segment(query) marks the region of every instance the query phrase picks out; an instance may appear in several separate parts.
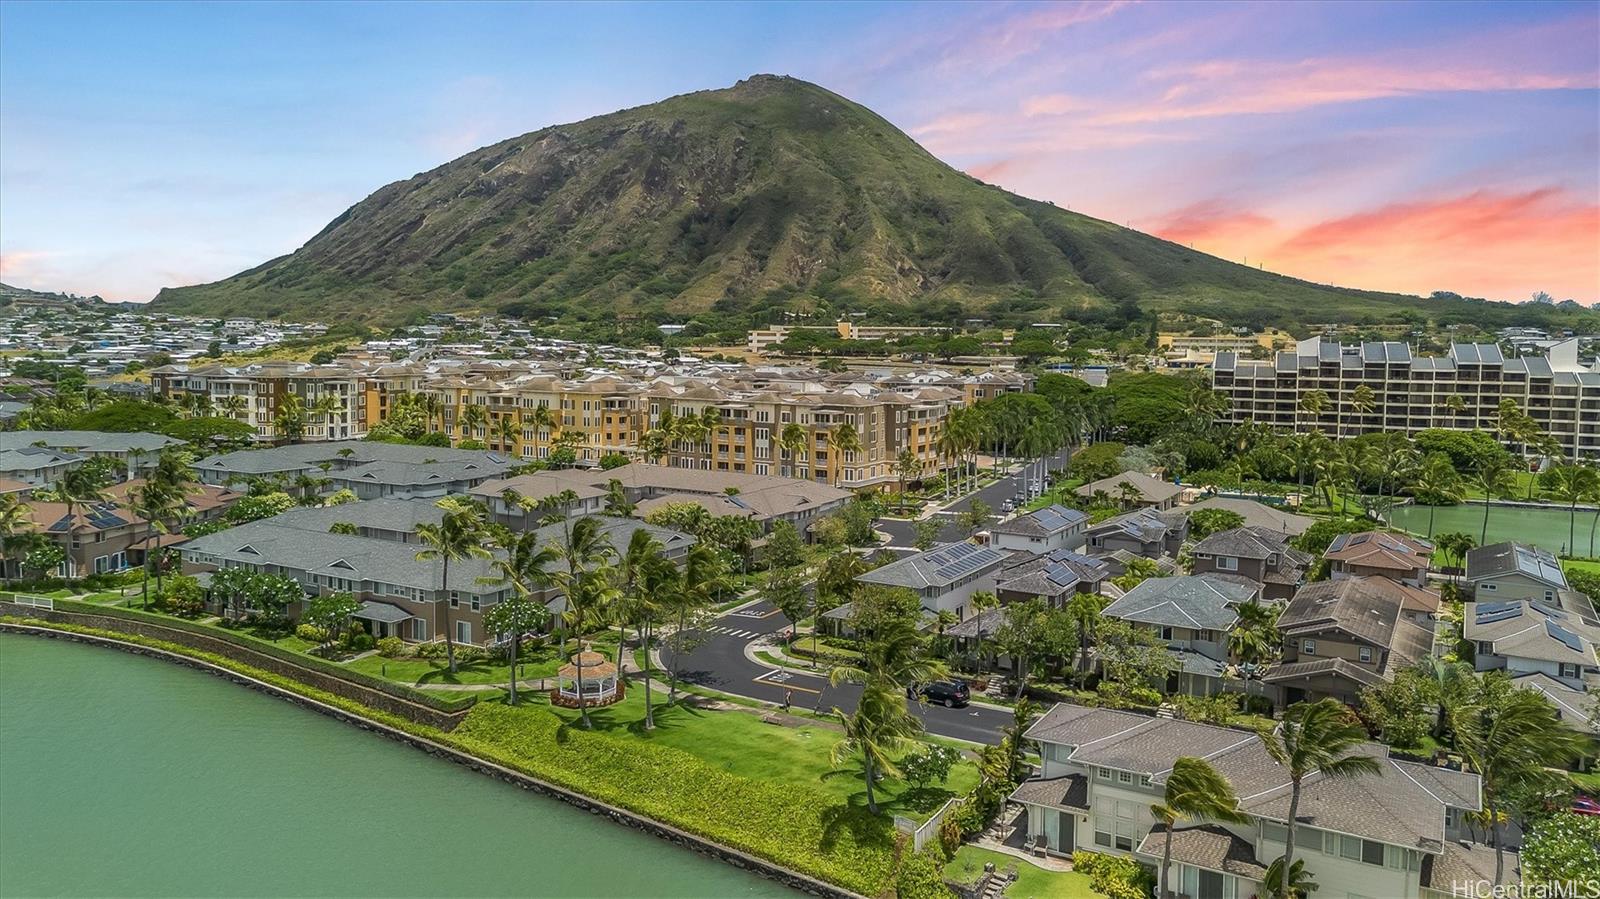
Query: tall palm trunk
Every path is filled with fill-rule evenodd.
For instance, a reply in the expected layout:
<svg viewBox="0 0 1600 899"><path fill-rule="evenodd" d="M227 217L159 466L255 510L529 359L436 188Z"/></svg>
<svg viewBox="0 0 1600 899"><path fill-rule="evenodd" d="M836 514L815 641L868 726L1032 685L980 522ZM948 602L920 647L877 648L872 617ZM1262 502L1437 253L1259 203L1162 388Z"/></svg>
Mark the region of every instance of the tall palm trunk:
<svg viewBox="0 0 1600 899"><path fill-rule="evenodd" d="M148 588L151 560L150 544L154 535L153 522L147 528L147 535L144 541L145 553L142 568L141 597L141 608L148 608Z"/></svg>
<svg viewBox="0 0 1600 899"><path fill-rule="evenodd" d="M453 641L452 625L450 615L449 593L448 586L449 558L446 554L443 559L443 568L442 589L444 605L445 640L446 639L448 668L451 674L455 674L457 670Z"/></svg>
<svg viewBox="0 0 1600 899"><path fill-rule="evenodd" d="M1490 500L1486 492L1484 503L1484 516L1479 545L1484 545L1487 541L1487 527L1489 519L1490 505Z"/></svg>
<svg viewBox="0 0 1600 899"><path fill-rule="evenodd" d="M1294 857L1296 830L1301 792L1301 781L1295 780L1292 784L1292 789L1284 854L1282 860L1282 873L1278 899L1290 899L1292 893L1291 874Z"/></svg>
<svg viewBox="0 0 1600 899"><path fill-rule="evenodd" d="M876 815L878 811L875 800L874 783L876 771L872 756L869 752L864 754L864 761L867 803L869 812Z"/></svg>
<svg viewBox="0 0 1600 899"><path fill-rule="evenodd" d="M509 666L508 691L509 703L514 707L517 703L517 654L521 634L513 631L509 652Z"/></svg>
<svg viewBox="0 0 1600 899"><path fill-rule="evenodd" d="M1169 888L1169 873L1171 861L1173 830L1173 822L1166 822L1166 833L1160 879L1160 899L1166 899L1170 895Z"/></svg>
<svg viewBox="0 0 1600 899"><path fill-rule="evenodd" d="M1591 525L1591 530L1589 538L1589 550L1588 555L1591 559L1595 557L1595 540L1597 527L1600 527L1600 505L1598 505Z"/></svg>
<svg viewBox="0 0 1600 899"><path fill-rule="evenodd" d="M1434 523L1437 507L1436 505L1430 505L1430 510L1428 530L1428 537L1431 541L1434 531Z"/></svg>
<svg viewBox="0 0 1600 899"><path fill-rule="evenodd" d="M1504 870L1503 843L1497 805L1493 800L1485 804L1489 814L1489 837L1495 853L1495 884L1502 883Z"/></svg>
<svg viewBox="0 0 1600 899"><path fill-rule="evenodd" d="M643 670L644 680L645 722L646 731L654 728L651 681L652 677L652 669L650 652L653 641L653 627L648 620L641 626L641 637L643 642L644 658L644 666Z"/></svg>
<svg viewBox="0 0 1600 899"><path fill-rule="evenodd" d="M673 653L672 663L669 667L669 705L675 702L677 687L677 678L680 652L676 650ZM683 629L685 625L686 609L680 604L678 620L678 627L674 635L681 650Z"/></svg>

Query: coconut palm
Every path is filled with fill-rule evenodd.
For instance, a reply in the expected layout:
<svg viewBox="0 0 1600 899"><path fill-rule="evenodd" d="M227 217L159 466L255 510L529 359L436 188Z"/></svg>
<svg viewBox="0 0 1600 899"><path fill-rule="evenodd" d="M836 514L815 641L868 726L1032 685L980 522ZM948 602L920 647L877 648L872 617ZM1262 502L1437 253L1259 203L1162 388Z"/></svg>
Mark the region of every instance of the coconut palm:
<svg viewBox="0 0 1600 899"><path fill-rule="evenodd" d="M1600 489L1600 471L1580 463L1566 463L1552 468L1548 474L1552 487L1553 498L1569 504L1569 538L1566 550L1576 556L1575 533L1576 507L1578 503L1593 498Z"/></svg>
<svg viewBox="0 0 1600 899"><path fill-rule="evenodd" d="M485 625L492 633L510 633L509 659L510 671L508 690L509 700L514 706L517 702L516 681L517 656L521 635L544 626L550 615L544 604L531 600L531 595L551 585L550 569L557 563L559 557L553 544L541 543L535 532L515 532L502 526L490 525L487 529L491 542L503 552L495 555L491 565L494 574L477 578L478 583L511 588L511 595L488 608L483 615Z"/></svg>
<svg viewBox="0 0 1600 899"><path fill-rule="evenodd" d="M492 426L491 435L495 440L500 451L510 455L516 455L516 445L519 429L512 415L506 414L496 418Z"/></svg>
<svg viewBox="0 0 1600 899"><path fill-rule="evenodd" d="M837 487L842 476L845 458L854 453L861 452L863 448L858 431L851 422L847 421L838 426L834 431L832 437L832 448L834 452L834 483Z"/></svg>
<svg viewBox="0 0 1600 899"><path fill-rule="evenodd" d="M416 530L418 538L428 547L414 554L417 561L441 560L443 564L441 583L441 601L445 601L444 612L445 636L449 671L453 673L457 671L448 601L450 564L473 558L489 558L491 554L482 545L484 526L481 511L476 504L447 496L435 503L444 513L439 523L419 523Z"/></svg>
<svg viewBox="0 0 1600 899"><path fill-rule="evenodd" d="M726 568L721 555L709 542L698 542L690 550L684 561L682 578L677 588L666 596L668 611L677 618L677 635L685 634L690 612L708 607L726 584ZM681 664L682 652L674 651L669 676L669 702L675 701L678 674Z"/></svg>
<svg viewBox="0 0 1600 899"><path fill-rule="evenodd" d="M562 590L566 605L564 616L567 628L579 636L578 652L583 653L581 637L587 627L595 622L601 609L611 602L614 590L612 570L609 563L616 553L595 517L564 519L563 538L557 549L561 562L552 575L553 581ZM577 684L581 721L585 728L591 727L584 690L582 665L577 665ZM566 642L563 635L562 652L564 656Z"/></svg>
<svg viewBox="0 0 1600 899"><path fill-rule="evenodd" d="M218 406L227 418L238 419L248 410L249 400L243 395L227 395L219 399Z"/></svg>
<svg viewBox="0 0 1600 899"><path fill-rule="evenodd" d="M469 403L462 408L461 417L462 432L459 439L464 439L474 438L487 422L488 414L484 406L474 403Z"/></svg>
<svg viewBox="0 0 1600 899"><path fill-rule="evenodd" d="M795 462L807 444L807 431L797 423L791 422L783 427L778 443L780 450L786 454L787 463L784 467L784 477L794 477Z"/></svg>
<svg viewBox="0 0 1600 899"><path fill-rule="evenodd" d="M55 490L58 500L66 505L66 519L68 523L66 539L70 546L73 533L77 527L75 512L81 506L95 505L110 502L112 498L104 491L104 484L99 473L89 466L81 465L66 471L59 480Z"/></svg>
<svg viewBox="0 0 1600 899"><path fill-rule="evenodd" d="M278 438L289 443L296 443L303 437L306 421L305 402L299 394L290 392L282 395L278 402L274 422L275 433Z"/></svg>
<svg viewBox="0 0 1600 899"><path fill-rule="evenodd" d="M17 499L17 494L0 494L0 579L5 575L4 568L12 551L25 541L19 540L19 535L30 528L31 522L29 507Z"/></svg>
<svg viewBox="0 0 1600 899"><path fill-rule="evenodd" d="M683 592L682 571L663 554L658 554L643 565L639 578L637 593L631 605L636 627L643 647L644 672L645 729L653 729L655 725L653 714L651 657L655 628L661 618L672 606L671 598Z"/></svg>
<svg viewBox="0 0 1600 899"><path fill-rule="evenodd" d="M1537 791L1540 785L1548 783L1553 786L1566 778L1549 770L1561 768L1588 749L1588 739L1563 722L1550 701L1536 691L1515 686L1505 672L1490 672L1472 685L1471 695L1454 710L1450 720L1457 736L1457 748L1481 779L1484 810L1487 814L1496 861L1495 883L1501 883L1504 871L1503 841L1500 835L1500 816L1511 793Z"/></svg>
<svg viewBox="0 0 1600 899"><path fill-rule="evenodd" d="M1448 661L1437 656L1430 655L1418 663L1417 668L1428 688L1430 698L1436 705L1435 721L1432 730L1434 740L1443 741L1450 716L1460 702L1464 700L1473 679L1472 665L1459 661Z"/></svg>
<svg viewBox="0 0 1600 899"><path fill-rule="evenodd" d="M1168 887L1173 835L1177 823L1184 820L1213 820L1238 824L1248 824L1254 819L1238 810L1239 800L1227 779L1201 758L1179 757L1166 777L1161 801L1151 805L1150 810L1153 817L1164 826L1165 836L1159 883L1162 898L1171 895Z"/></svg>
<svg viewBox="0 0 1600 899"><path fill-rule="evenodd" d="M1327 394L1319 389L1313 389L1302 395L1298 404L1298 410L1311 419L1313 431L1319 430L1318 423L1329 402Z"/></svg>
<svg viewBox="0 0 1600 899"><path fill-rule="evenodd" d="M853 755L859 754L862 760L868 810L874 814L878 812L873 785L880 774L898 776L895 758L907 742L916 739L922 732L921 721L908 710L904 691L886 683L872 683L864 690L853 713L846 714L837 708L832 709L842 726L843 737L830 751L831 762L837 767Z"/></svg>
<svg viewBox="0 0 1600 899"><path fill-rule="evenodd" d="M1509 456L1501 451L1482 454L1473 473L1474 486L1483 493L1484 516L1482 530L1479 540L1480 545L1487 542L1487 531L1489 516L1493 498L1505 495L1515 489L1516 483L1514 472Z"/></svg>
<svg viewBox="0 0 1600 899"><path fill-rule="evenodd" d="M1464 494L1464 484L1448 456L1443 454L1434 454L1427 459L1409 490L1419 501L1426 500L1429 506L1429 518L1427 536L1432 540L1435 516L1439 503L1458 503Z"/></svg>
<svg viewBox="0 0 1600 899"><path fill-rule="evenodd" d="M1364 422L1362 420L1374 410L1377 404L1377 399L1373 390L1367 384L1360 384L1351 393L1347 404L1359 417L1357 431L1359 433Z"/></svg>
<svg viewBox="0 0 1600 899"><path fill-rule="evenodd" d="M1302 789L1305 780L1314 775L1322 779L1352 778L1377 773L1381 768L1373 757L1352 752L1367 739L1366 731L1350 708L1329 697L1313 703L1297 703L1286 709L1278 729L1261 733L1262 744L1269 756L1286 771L1291 781L1290 801L1287 818L1287 833L1283 862L1285 869L1292 871ZM1290 899L1286 883L1280 890L1277 899Z"/></svg>
<svg viewBox="0 0 1600 899"><path fill-rule="evenodd" d="M558 427L560 418L547 406L540 405L524 415L524 421L535 433L537 439L548 440L545 436Z"/></svg>
<svg viewBox="0 0 1600 899"><path fill-rule="evenodd" d="M634 531L618 565L619 589L613 615L619 629L619 641L616 656L616 663L620 678L623 667L623 661L627 624L637 618L636 604L641 600L645 582L651 566L658 564L665 556L664 546L647 530L640 527Z"/></svg>
<svg viewBox="0 0 1600 899"><path fill-rule="evenodd" d="M830 676L831 684L851 683L867 685L888 684L905 691L917 684L936 680L948 674L944 663L927 655L926 639L919 633L913 620L902 618L889 618L874 629L871 637L862 648L862 661L860 665L841 665L834 668Z"/></svg>

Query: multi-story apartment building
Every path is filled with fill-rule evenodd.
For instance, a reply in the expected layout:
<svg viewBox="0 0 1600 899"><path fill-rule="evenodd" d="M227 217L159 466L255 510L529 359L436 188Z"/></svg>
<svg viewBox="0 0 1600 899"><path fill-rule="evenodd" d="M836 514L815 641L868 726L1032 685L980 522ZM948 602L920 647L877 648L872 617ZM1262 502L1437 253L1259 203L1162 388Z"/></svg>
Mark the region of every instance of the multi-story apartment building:
<svg viewBox="0 0 1600 899"><path fill-rule="evenodd" d="M366 395L363 386L363 373L342 365L315 365L308 363L273 361L239 366L174 364L150 370L154 393L179 402L195 396L204 396L214 414L248 423L254 428L259 442L347 440L360 438L367 433ZM297 400L299 433L284 433L285 420L279 414L294 407Z"/></svg>
<svg viewBox="0 0 1600 899"><path fill-rule="evenodd" d="M1350 436L1381 431L1411 434L1430 428L1493 431L1502 399L1511 399L1557 442L1566 458L1600 458L1600 369L1579 363L1577 339L1555 344L1546 356L1505 357L1496 344L1454 344L1444 357L1417 356L1406 343L1378 341L1346 346L1313 337L1277 354L1275 361L1247 361L1230 352L1219 353L1213 367L1213 387L1230 401L1222 420L1233 423L1250 422L1299 431L1320 430L1331 435ZM1324 398L1320 411L1305 399L1316 392ZM1370 404L1357 394L1363 386L1371 394Z"/></svg>

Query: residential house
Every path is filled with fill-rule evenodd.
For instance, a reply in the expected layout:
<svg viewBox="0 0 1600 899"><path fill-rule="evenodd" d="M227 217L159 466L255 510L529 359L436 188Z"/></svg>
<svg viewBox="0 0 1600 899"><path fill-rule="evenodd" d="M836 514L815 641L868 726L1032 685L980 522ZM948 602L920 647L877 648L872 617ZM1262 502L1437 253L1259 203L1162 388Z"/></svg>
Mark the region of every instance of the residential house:
<svg viewBox="0 0 1600 899"><path fill-rule="evenodd" d="M1307 567L1312 563L1313 557L1289 546L1289 534L1267 528L1246 526L1210 534L1195 545L1192 551L1192 572L1197 575L1210 573L1244 579L1259 585L1265 600L1287 600L1304 581Z"/></svg>
<svg viewBox="0 0 1600 899"><path fill-rule="evenodd" d="M1434 548L1432 543L1412 536L1393 532L1369 531L1336 535L1323 555L1329 566L1330 576L1335 579L1352 576L1371 576L1382 577L1419 587L1425 586Z"/></svg>
<svg viewBox="0 0 1600 899"><path fill-rule="evenodd" d="M506 455L482 450L467 450L359 440L285 445L280 447L246 450L210 456L195 464L196 477L205 484L239 483L255 479L278 480L294 491L296 481L302 477L329 480L322 493L338 489L333 482L344 476L348 470L377 463L404 465L476 466L476 470L488 472L487 477L502 477L514 463ZM374 482L383 476L374 475Z"/></svg>
<svg viewBox="0 0 1600 899"><path fill-rule="evenodd" d="M1177 663L1164 688L1165 692L1205 696L1237 686L1238 680L1227 681L1228 635L1238 620L1237 607L1261 600L1260 585L1212 574L1199 574L1187 576L1148 578L1101 610L1104 617L1126 621L1151 632L1166 642Z"/></svg>
<svg viewBox="0 0 1600 899"><path fill-rule="evenodd" d="M42 447L24 446L17 448L0 450L0 477L34 487L52 486L69 471L83 464L86 457Z"/></svg>
<svg viewBox="0 0 1600 899"><path fill-rule="evenodd" d="M1085 512L1057 504L1055 504L997 523L989 528L991 544L1002 549L1046 553L1059 549L1076 550L1085 544L1085 532L1089 518Z"/></svg>
<svg viewBox="0 0 1600 899"><path fill-rule="evenodd" d="M184 441L158 434L143 432L130 433L74 430L52 431L26 431L0 432L0 452L42 446L70 456L85 458L110 458L121 464L125 480L149 471L158 461L162 450L183 445Z"/></svg>
<svg viewBox="0 0 1600 899"><path fill-rule="evenodd" d="M1268 528L1285 533L1293 537L1303 533L1317 520L1311 517L1292 513L1264 503L1241 498L1213 496L1186 506L1190 514L1207 509L1218 509L1235 513L1244 519L1243 526Z"/></svg>
<svg viewBox="0 0 1600 899"><path fill-rule="evenodd" d="M996 574L1011 553L989 546L980 546L964 541L935 547L925 552L918 552L858 576L857 583L909 589L916 593L924 610L935 615L943 611L952 611L960 620L967 617L971 596L978 591L994 592L996 585Z"/></svg>
<svg viewBox="0 0 1600 899"><path fill-rule="evenodd" d="M1466 602L1462 625L1462 637L1475 645L1475 668L1480 671L1502 669L1514 676L1541 673L1578 690L1600 689L1600 661L1595 650L1600 644L1600 623L1573 607L1564 608L1531 599L1503 600Z"/></svg>
<svg viewBox="0 0 1600 899"><path fill-rule="evenodd" d="M1183 491L1181 486L1141 472L1132 470L1084 484L1074 491L1080 497L1091 498L1099 494L1105 494L1115 501L1164 511L1174 507Z"/></svg>
<svg viewBox="0 0 1600 899"><path fill-rule="evenodd" d="M1278 628L1284 642L1281 660L1268 669L1262 680L1282 690L1284 705L1330 696L1350 704L1358 703L1360 690L1392 681L1396 673L1430 655L1435 631L1417 623L1405 613L1405 587L1383 577L1351 577L1308 584L1300 589L1278 618Z"/></svg>
<svg viewBox="0 0 1600 899"><path fill-rule="evenodd" d="M1166 833L1151 814L1179 757L1203 758L1232 784L1247 824L1202 823L1182 826L1172 834L1172 893L1191 899L1243 899L1267 894L1262 884L1268 864L1283 855L1291 797L1291 779L1252 732L1112 710L1057 704L1025 732L1042 749L1039 775L1019 785L1010 798L1027 809L1027 834L1051 854L1068 855L1077 849L1133 858L1157 866L1165 854ZM1391 758L1381 744L1366 744L1359 751L1378 759L1379 773L1344 779L1310 777L1304 783L1297 808L1296 855L1325 896L1426 897L1449 895L1454 881L1477 880L1486 865L1492 882L1493 852L1463 841L1462 815L1482 809L1479 776ZM1508 852L1508 869L1514 882L1517 856Z"/></svg>
<svg viewBox="0 0 1600 899"><path fill-rule="evenodd" d="M427 499L465 493L491 479L501 477L510 466L505 461L493 463L484 460L412 462L377 461L325 474L332 491L348 489L364 500L385 498L408 499Z"/></svg>
<svg viewBox="0 0 1600 899"><path fill-rule="evenodd" d="M1187 512L1179 510L1161 511L1151 508L1145 508L1114 517L1088 528L1086 532L1086 553L1097 556L1108 555L1120 550L1151 559L1158 559L1164 556L1176 557L1188 535L1189 525Z"/></svg>
<svg viewBox="0 0 1600 899"><path fill-rule="evenodd" d="M23 503L30 524L24 530L49 536L66 552L66 558L52 574L61 577L80 577L122 570L144 564L147 540L151 549L179 544L186 539L180 530L184 524L214 520L243 495L222 487L202 487L185 496L185 511L154 529L147 520L130 509L131 498L144 482L140 479L119 483L105 490L107 501L75 504L69 517L67 503L29 499ZM7 560L6 565L12 573L20 575L20 560Z"/></svg>
<svg viewBox="0 0 1600 899"><path fill-rule="evenodd" d="M1105 562L1068 549L1058 549L1044 553L1014 553L1002 562L995 575L997 599L1003 604L1038 598L1053 607L1064 606L1074 593L1099 594L1102 585L1110 576L1110 566Z"/></svg>
<svg viewBox="0 0 1600 899"><path fill-rule="evenodd" d="M1465 575L1468 595L1478 600L1502 600L1537 599L1547 603L1556 603L1560 594L1570 589L1560 563L1553 554L1539 547L1508 541L1474 548L1467 553Z"/></svg>

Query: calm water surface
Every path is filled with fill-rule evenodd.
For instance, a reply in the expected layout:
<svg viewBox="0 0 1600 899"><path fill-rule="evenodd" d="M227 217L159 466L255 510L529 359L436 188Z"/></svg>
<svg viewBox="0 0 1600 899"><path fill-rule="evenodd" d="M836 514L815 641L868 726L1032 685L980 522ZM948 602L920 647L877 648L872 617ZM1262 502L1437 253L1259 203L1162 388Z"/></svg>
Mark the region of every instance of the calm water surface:
<svg viewBox="0 0 1600 899"><path fill-rule="evenodd" d="M0 634L0 896L486 896L759 897L796 895L777 884L280 701L170 663L62 641Z"/></svg>
<svg viewBox="0 0 1600 899"><path fill-rule="evenodd" d="M1569 539L1569 513L1567 509L1490 506L1488 524L1488 543L1515 540L1533 543L1555 553L1566 549ZM1477 539L1481 535L1484 523L1484 508L1482 503L1475 502L1453 506L1438 507L1435 514L1434 533L1465 532ZM1395 526L1420 534L1426 534L1429 522L1429 506L1400 506L1393 511ZM1580 508L1576 513L1574 541L1579 554L1589 555L1589 538L1595 512ZM1595 545L1600 549L1600 537Z"/></svg>

